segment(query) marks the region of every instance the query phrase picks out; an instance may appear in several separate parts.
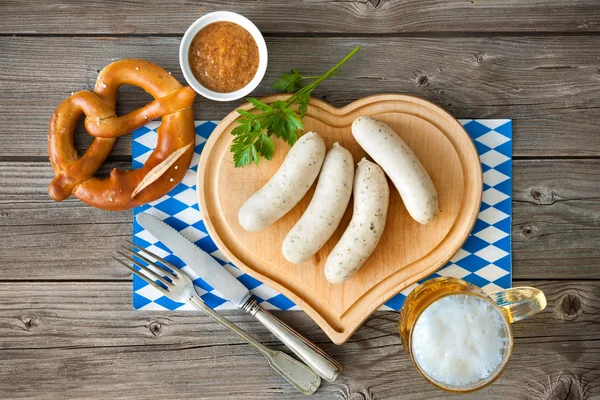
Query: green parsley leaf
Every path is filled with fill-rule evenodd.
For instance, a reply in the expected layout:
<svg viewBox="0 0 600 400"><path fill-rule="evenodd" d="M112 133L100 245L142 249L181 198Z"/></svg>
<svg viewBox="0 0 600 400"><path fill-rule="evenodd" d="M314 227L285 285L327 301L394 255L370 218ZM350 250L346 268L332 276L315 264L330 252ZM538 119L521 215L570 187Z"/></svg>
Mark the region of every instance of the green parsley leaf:
<svg viewBox="0 0 600 400"><path fill-rule="evenodd" d="M267 136L265 134L261 134L258 139L254 145L260 155L269 160L271 159L274 153L274 144L272 140Z"/></svg>
<svg viewBox="0 0 600 400"><path fill-rule="evenodd" d="M273 84L272 88L279 91L284 92L292 93L296 91L300 84L302 77L297 69L292 69L291 73L285 73Z"/></svg>
<svg viewBox="0 0 600 400"><path fill-rule="evenodd" d="M310 102L310 92L308 92L298 96L298 101L297 99L298 105L298 110L300 113L300 118L302 118L303 119L308 107L308 103Z"/></svg>
<svg viewBox="0 0 600 400"><path fill-rule="evenodd" d="M245 147L239 151L234 152L234 163L235 167L240 167L252 164L253 158L252 154L256 152L253 145Z"/></svg>
<svg viewBox="0 0 600 400"><path fill-rule="evenodd" d="M266 112L270 112L271 111L271 107L270 106L255 98L247 98L247 101L251 103L254 107L260 111ZM241 111L245 111L243 110L238 110L238 114Z"/></svg>

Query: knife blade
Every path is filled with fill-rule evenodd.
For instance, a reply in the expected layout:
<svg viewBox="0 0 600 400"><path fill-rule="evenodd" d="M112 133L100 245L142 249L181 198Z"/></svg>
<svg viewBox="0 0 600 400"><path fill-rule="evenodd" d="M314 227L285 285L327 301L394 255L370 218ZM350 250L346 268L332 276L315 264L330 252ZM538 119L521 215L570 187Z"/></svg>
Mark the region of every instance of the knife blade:
<svg viewBox="0 0 600 400"><path fill-rule="evenodd" d="M178 257L192 269L205 281L211 286L218 291L228 300L239 307L245 304L251 296L250 291L223 267L211 256L169 225L157 218L149 214L141 212L136 217L136 221L145 229L165 245Z"/></svg>

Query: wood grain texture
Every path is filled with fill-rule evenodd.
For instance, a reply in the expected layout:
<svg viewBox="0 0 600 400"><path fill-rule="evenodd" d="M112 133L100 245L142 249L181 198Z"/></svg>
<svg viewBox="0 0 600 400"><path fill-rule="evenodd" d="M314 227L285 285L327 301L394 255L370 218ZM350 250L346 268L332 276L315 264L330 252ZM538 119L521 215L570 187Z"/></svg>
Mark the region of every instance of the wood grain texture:
<svg viewBox="0 0 600 400"><path fill-rule="evenodd" d="M545 161L532 160L513 162L513 203L512 240L513 266L516 278L535 279L543 276L550 270L555 278L568 279L574 277L580 269L600 271L600 249L598 245L600 241L600 161L596 160L583 161L563 160ZM560 260L557 264L550 260ZM597 280L599 274L593 274Z"/></svg>
<svg viewBox="0 0 600 400"><path fill-rule="evenodd" d="M47 186L53 175L49 163L25 162L0 162L0 269L0 280L25 279L124 279L128 272L110 258L124 239L131 237L132 216L130 212L106 212L87 206L73 198L56 204L47 196ZM513 167L513 269L515 278L545 279L600 279L600 218L600 160L515 160ZM101 172L105 174L112 167L126 168L128 163L108 163Z"/></svg>
<svg viewBox="0 0 600 400"><path fill-rule="evenodd" d="M0 352L0 398L47 398L53 392L63 398L119 398L136 399L163 398L304 399L269 368L262 356L204 315L196 312L139 312L130 309L130 282L115 283L0 283L0 334L2 341ZM544 291L548 299L548 308L537 316L514 325L515 350L505 374L492 386L474 395L478 399L526 398L531 399L591 399L600 396L600 331L596 328L600 322L600 282L520 281L514 284L536 286ZM418 374L402 349L397 331L398 312L377 312L344 346L334 346L305 314L300 312L278 312L278 316L322 347L344 365L345 371L335 383L324 383L313 399L397 399L400 392L409 399L455 398L431 387ZM225 313L234 322L271 347L282 349L274 337L250 316L234 311Z"/></svg>
<svg viewBox="0 0 600 400"><path fill-rule="evenodd" d="M384 34L424 32L597 32L600 28L600 11L595 0L575 0L566 2L558 0L532 0L525 2L506 0L467 1L457 0L436 0L424 2L417 0L277 0L264 2L244 0L206 1L177 0L167 3L156 3L139 0L127 1L96 0L83 3L76 0L46 1L40 3L33 0L1 0L0 5L2 12L0 22L0 33L9 34L182 34L193 21L207 12L225 10L241 13L252 20L263 31L269 33L361 33Z"/></svg>
<svg viewBox="0 0 600 400"><path fill-rule="evenodd" d="M352 135L352 123L358 117L371 116L391 127L414 152L427 171L437 191L440 212L434 220L423 226L410 216L395 187L391 184L385 229L375 250L357 273L344 283L330 284L323 273L327 258L352 219L352 205L348 206L340 225L331 238L317 253L304 263L297 265L285 260L281 248L284 238L300 218L313 197L311 191L288 213L270 226L258 232L246 232L239 223L238 212L244 203L277 172L287 155L289 147L279 139L272 161L263 160L257 167L246 170L235 168L230 148L233 137L230 132L237 126L238 113L233 111L217 126L205 144L198 166L198 204L204 216L204 223L211 237L226 257L243 270L286 296L315 320L336 344L344 343L369 315L395 294L439 269L458 251L471 232L480 208L483 183L480 160L474 144L459 122L443 110L430 103L414 97L399 95L376 95L360 99L342 108L335 108L324 102L312 99L304 118L304 130L317 132L330 150L336 142L352 153L354 162L348 167L352 168L367 155ZM285 99L288 95L276 95L263 100L268 103ZM252 112L255 108L247 102L242 108Z"/></svg>
<svg viewBox="0 0 600 400"><path fill-rule="evenodd" d="M279 378L254 351L207 318L196 314L139 312L131 310L131 285L128 274L108 257L131 232L131 212L108 213L88 207L73 198L59 204L50 201L45 190L52 174L47 158L47 123L56 105L75 90L92 87L99 70L116 59L140 56L168 69L183 83L176 56L180 37L192 21L205 12L227 9L245 14L266 34L270 53L269 71L255 96L271 94L270 83L293 66L309 73L324 71L359 43L363 48L338 77L324 83L314 94L338 107L370 94L394 92L418 95L446 108L458 118L514 118L514 154L517 158L584 157L595 159L515 160L514 165L513 239L514 277L535 279L515 282L543 288L549 299L548 311L515 326L516 350L507 371L496 384L469 397L476 399L600 399L599 293L600 235L600 97L600 8L595 0L295 0L152 1L0 0L0 289L0 398L110 398L304 399ZM335 384L325 383L313 399L454 399L424 383L398 345L397 313L376 313L344 346L336 347L304 313L277 314L346 365L346 371ZM220 119L243 101L227 104L198 99L195 104L196 119ZM251 317L229 312L227 316L264 342L281 349L279 343ZM151 100L140 89L122 88L118 113L128 112ZM120 139L113 154L125 162L131 154L129 138ZM77 149L86 149L91 140L83 133L76 138ZM105 167L126 167L130 162L110 163Z"/></svg>
<svg viewBox="0 0 600 400"><path fill-rule="evenodd" d="M425 98L446 109L456 118L514 118L514 153L515 157L578 156L600 156L600 98L597 94L600 89L598 62L600 55L600 36L582 37L565 36L547 37L521 37L379 38L266 38L271 57L265 80L253 94L259 96L274 92L269 87L280 74L294 67L309 73L325 71L358 44L363 48L345 65L341 74L325 82L315 91L315 95L338 108L367 95L392 92L409 94ZM2 89L0 123L3 129L0 139L0 158L46 157L47 151L47 123L56 106L73 91L93 87L98 71L116 59L136 57L150 60L170 71L183 83L183 78L178 65L178 38L0 37L0 85ZM195 119L221 119L242 101L222 104L197 97L195 104ZM139 89L123 87L117 106L119 114L138 108L151 98ZM120 139L112 154L130 155L129 139ZM76 136L76 148L85 150L91 141L89 135L82 133Z"/></svg>

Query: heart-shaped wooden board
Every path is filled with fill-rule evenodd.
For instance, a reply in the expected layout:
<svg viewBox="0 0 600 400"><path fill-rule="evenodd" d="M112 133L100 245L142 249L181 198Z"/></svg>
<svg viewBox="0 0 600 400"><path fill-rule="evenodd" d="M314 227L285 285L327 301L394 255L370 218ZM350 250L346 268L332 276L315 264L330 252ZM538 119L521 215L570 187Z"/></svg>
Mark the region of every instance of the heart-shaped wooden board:
<svg viewBox="0 0 600 400"><path fill-rule="evenodd" d="M274 224L260 232L246 232L238 223L238 211L245 201L268 181L280 166L290 148L282 140L276 140L276 150L272 160L261 160L258 165L235 169L229 149L233 138L230 131L237 125L235 121L239 114L234 110L218 125L205 145L199 161L197 187L199 204L208 232L219 248L238 268L282 293L304 310L326 333L335 344L342 344L383 303L397 293L441 267L457 252L471 231L479 210L482 193L482 172L477 152L470 138L458 121L440 108L422 99L404 95L386 94L364 98L338 109L313 98L304 119L304 132L315 131L325 140L328 150L336 141L351 151L355 164L366 154L351 135L351 125L356 117L369 115L390 125L414 151L430 175L438 192L440 212L434 221L426 225L419 224L409 216L395 187L390 183L390 202L385 231L375 251L355 276L341 284L333 285L326 280L323 268L327 257L349 223L352 213L352 201L336 233L317 254L301 265L290 264L283 256L281 248L284 237L298 220L310 202L315 184L295 208ZM284 98L288 95L275 95L263 99L266 103ZM252 104L246 104L240 108L252 111Z"/></svg>

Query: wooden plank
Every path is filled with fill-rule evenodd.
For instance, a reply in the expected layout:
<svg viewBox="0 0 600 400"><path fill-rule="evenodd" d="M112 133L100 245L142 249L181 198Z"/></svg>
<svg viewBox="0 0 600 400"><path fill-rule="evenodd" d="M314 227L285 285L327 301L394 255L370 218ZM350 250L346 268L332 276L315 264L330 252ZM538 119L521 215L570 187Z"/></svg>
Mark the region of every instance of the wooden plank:
<svg viewBox="0 0 600 400"><path fill-rule="evenodd" d="M127 237L131 236L131 212L108 212L89 207L73 198L61 203L52 202L47 194L47 186L53 175L49 163L15 162L0 162L0 260L0 280L23 279L27 280L70 279L125 279L129 272L110 258ZM542 279L600 279L600 249L597 245L600 239L600 209L598 202L600 195L600 160L515 160L514 165L513 269L515 278ZM127 169L128 163L106 165L105 172L113 166Z"/></svg>
<svg viewBox="0 0 600 400"><path fill-rule="evenodd" d="M526 37L379 38L267 38L270 55L270 65L263 84L252 94L259 96L274 92L269 87L279 75L292 67L311 73L324 71L359 43L363 48L344 68L340 75L326 82L315 92L316 96L340 107L369 94L390 92L407 93L425 98L447 109L457 118L515 118L514 156L542 157L549 156L600 156L599 76L597 60L600 56L600 37ZM4 131L0 138L0 156L10 159L32 156L45 157L47 124L55 107L73 91L93 87L98 71L113 60L130 57L152 60L170 71L183 82L178 63L179 38L1 37L0 45L0 85L2 89L0 123ZM196 119L221 119L242 102L222 103L198 98L195 103ZM124 87L118 109L120 114L138 107L151 99L142 90ZM113 154L126 155L130 153L129 140L121 140ZM76 136L77 147L85 150L91 141L87 133Z"/></svg>
<svg viewBox="0 0 600 400"><path fill-rule="evenodd" d="M140 346L35 350L9 350L0 352L0 360L5 367L0 372L0 395L7 399L161 399L291 399L307 399L268 367L264 358L245 346L224 345L205 349L200 344L189 347L169 350L156 345L151 348ZM547 342L517 340L511 361L506 371L494 384L473 396L478 399L598 399L599 346L597 340L588 342L561 341ZM347 366L342 376L334 383L323 382L320 389L310 398L319 399L366 399L397 400L456 399L455 395L434 388L418 374L402 350L397 338L391 344L376 341L364 343L360 349L337 357Z"/></svg>
<svg viewBox="0 0 600 400"><path fill-rule="evenodd" d="M0 334L2 338L2 350L62 348L81 347L100 347L106 344L107 337L111 337L110 345L115 347L160 345L173 347L188 346L201 342L203 346L220 346L224 344L242 344L241 340L200 312L181 311L173 312L138 311L131 309L131 281L116 282L6 282L0 283ZM594 328L600 321L600 281L551 280L515 280L514 286L534 286L545 292L548 302L547 309L537 317L515 324L514 333L519 339L546 338L550 339L567 338L582 340L600 340L600 330ZM380 336L397 336L398 315L394 312L379 312L362 326L345 345L337 346L302 312L289 311L276 314L312 340L325 345L333 353L340 349L359 346L363 340L376 340ZM230 319L250 332L263 342L276 342L270 333L254 318L240 311L222 311L228 313ZM64 338L61 343L54 343L50 338Z"/></svg>
<svg viewBox="0 0 600 400"><path fill-rule="evenodd" d="M534 279L548 275L560 279L578 277L580 269L599 272L600 249L598 245L600 241L600 160L558 160L550 161L530 160L528 161L515 161L513 165L513 200L512 243L514 276L523 279ZM591 276L600 277L599 273L592 273Z"/></svg>
<svg viewBox="0 0 600 400"><path fill-rule="evenodd" d="M566 2L558 0L533 0L522 2L507 0L461 1L432 0L424 3L418 0L369 0L315 1L311 0L293 1L277 0L266 2L229 0L192 2L185 0L170 1L168 5L157 1L137 1L115 2L104 0L82 3L75 0L49 1L43 2L2 0L0 6L3 11L0 26L0 33L45 34L182 34L195 19L208 12L220 10L229 10L243 14L255 22L262 31L268 33L359 33L382 34L416 32L597 32L600 26L600 11L595 0L579 0Z"/></svg>
<svg viewBox="0 0 600 400"><path fill-rule="evenodd" d="M146 312L130 310L130 283L116 283L0 283L0 334L3 338L0 350L0 397L5 398L228 398L261 399L275 398L304 399L269 368L262 357L223 328L197 312ZM504 375L490 387L477 394L477 398L527 398L538 399L561 398L584 399L600 395L600 331L595 329L600 321L600 282L570 281L520 281L521 285L535 285L545 292L549 302L545 312L514 325L515 347L512 359ZM276 314L321 346L344 365L345 371L335 383L324 383L314 397L318 399L423 399L453 397L433 388L418 375L401 347L397 330L398 312L377 312L344 346L334 346L303 312L280 312ZM238 311L225 312L230 319L270 347L283 350L282 346L253 318Z"/></svg>

